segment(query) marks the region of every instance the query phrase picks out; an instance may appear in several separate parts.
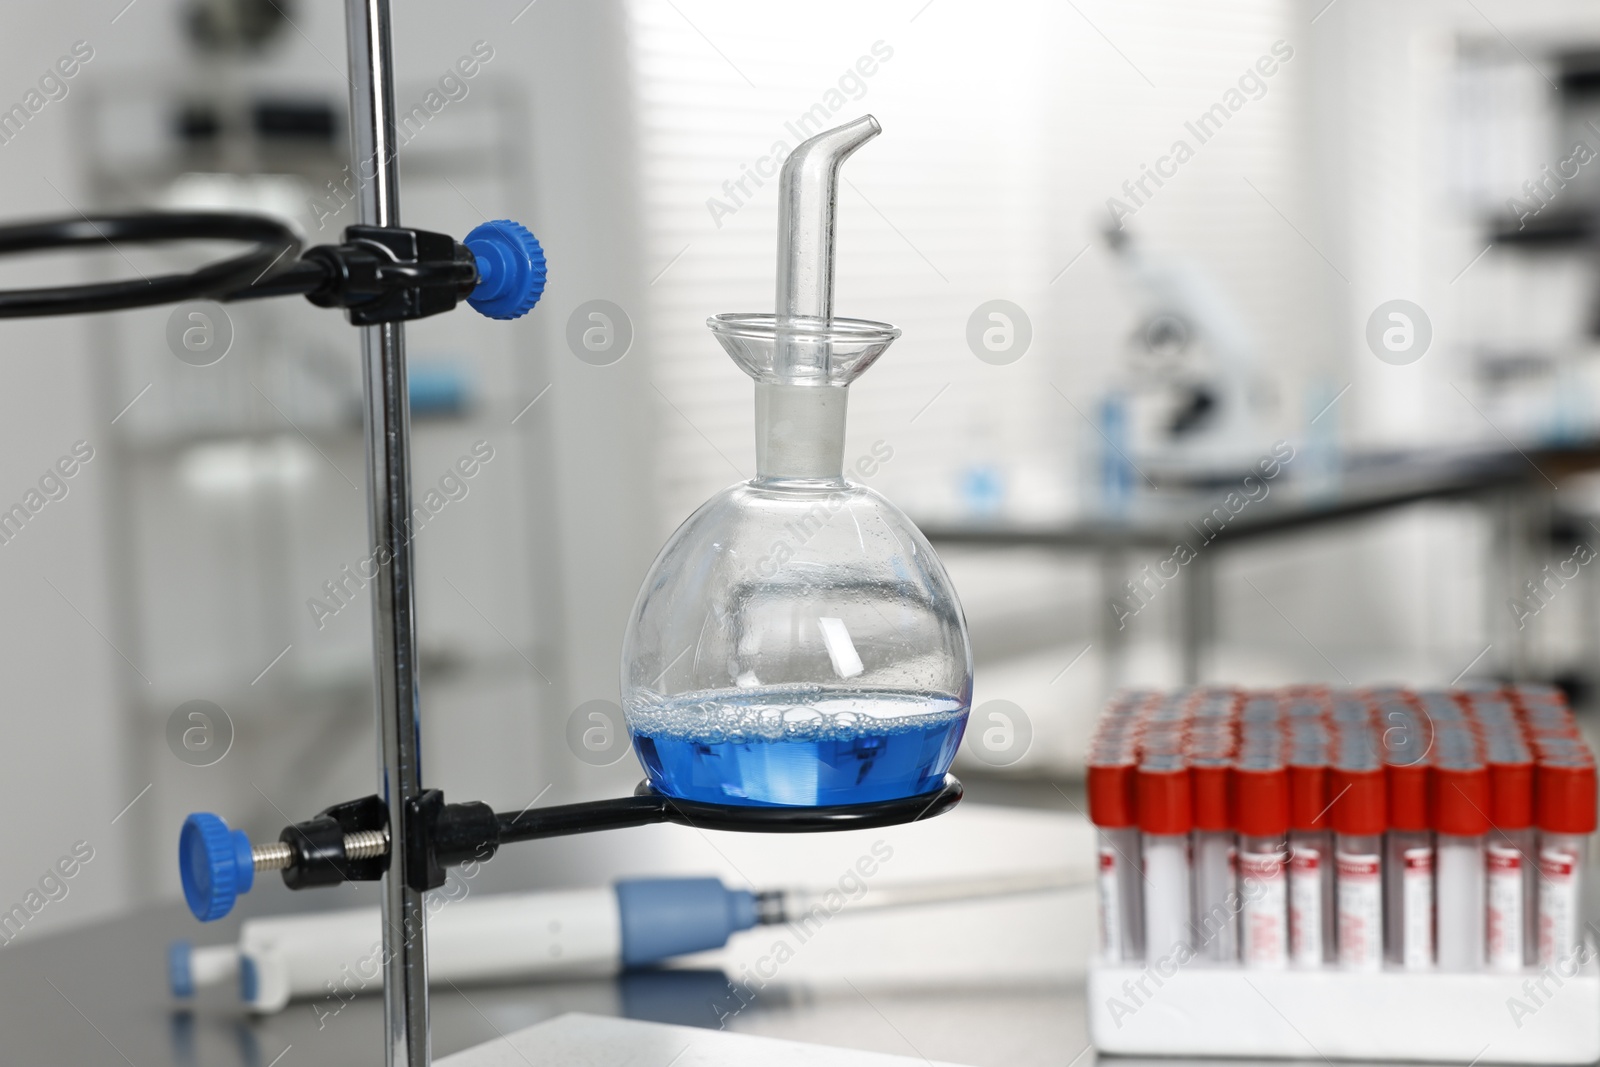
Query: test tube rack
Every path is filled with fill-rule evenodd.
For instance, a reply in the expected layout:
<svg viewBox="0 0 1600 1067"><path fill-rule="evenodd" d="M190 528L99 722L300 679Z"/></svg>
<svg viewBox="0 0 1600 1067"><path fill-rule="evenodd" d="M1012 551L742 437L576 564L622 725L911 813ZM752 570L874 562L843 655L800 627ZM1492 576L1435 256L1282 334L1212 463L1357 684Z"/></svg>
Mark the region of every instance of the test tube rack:
<svg viewBox="0 0 1600 1067"><path fill-rule="evenodd" d="M1555 967L1500 973L1413 972L1396 968L1356 974L1335 969L1264 971L1201 963L1112 964L1099 959L1090 965L1087 982L1089 1033L1098 1052L1126 1055L1535 1064L1591 1064L1600 1059L1600 970L1593 941L1589 941L1582 963L1566 976Z"/></svg>
<svg viewBox="0 0 1600 1067"><path fill-rule="evenodd" d="M1600 953L1581 916L1581 890L1596 812L1595 761L1559 691L1537 685L1419 692L1397 687L1353 690L1301 686L1262 693L1210 686L1171 693L1126 692L1114 698L1100 718L1089 754L1090 813L1100 840L1100 948L1086 979L1088 1029L1098 1051L1131 1056L1199 1056L1477 1063L1588 1064L1600 1060Z"/></svg>

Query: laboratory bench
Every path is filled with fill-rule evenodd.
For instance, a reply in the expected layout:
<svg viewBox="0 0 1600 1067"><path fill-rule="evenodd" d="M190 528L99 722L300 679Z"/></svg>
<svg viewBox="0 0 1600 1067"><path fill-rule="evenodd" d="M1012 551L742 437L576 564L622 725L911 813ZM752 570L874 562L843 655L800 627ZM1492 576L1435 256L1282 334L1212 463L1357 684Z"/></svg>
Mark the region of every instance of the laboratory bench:
<svg viewBox="0 0 1600 1067"><path fill-rule="evenodd" d="M1147 586L1175 583L1180 591L1178 626L1182 679L1191 684L1207 680L1206 661L1217 632L1216 569L1221 559L1241 547L1300 534L1318 532L1422 503L1456 501L1481 507L1492 519L1491 549L1483 567L1488 580L1492 651L1483 665L1485 674L1517 678L1526 677L1527 633L1513 624L1503 605L1544 560L1558 485L1564 478L1600 469L1600 441L1520 448L1508 441L1504 446L1348 454L1327 478L1312 477L1291 464L1277 466L1278 475L1244 486L1245 470L1236 478L1203 486L1137 491L1117 513L1080 515L1053 522L1021 523L1001 520L925 521L919 525L934 546L997 550L1040 548L1091 555L1099 564L1099 643L1107 656L1113 685L1120 684L1128 630L1109 608L1132 580ZM1171 562L1165 568L1134 571L1135 561ZM1243 503L1234 508L1223 505L1230 493ZM1180 544L1191 550L1179 557Z"/></svg>

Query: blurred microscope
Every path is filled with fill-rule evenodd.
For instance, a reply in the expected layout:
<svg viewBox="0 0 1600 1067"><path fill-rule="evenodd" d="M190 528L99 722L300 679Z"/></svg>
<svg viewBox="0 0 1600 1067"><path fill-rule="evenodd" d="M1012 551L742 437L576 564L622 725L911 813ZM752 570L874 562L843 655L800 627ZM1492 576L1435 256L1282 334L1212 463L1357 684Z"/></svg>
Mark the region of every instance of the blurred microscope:
<svg viewBox="0 0 1600 1067"><path fill-rule="evenodd" d="M1104 230L1104 239L1122 266L1139 307L1137 324L1128 337L1124 363L1101 407L1101 426L1112 446L1103 475L1109 482L1148 481L1158 487L1202 487L1239 482L1269 447L1265 418L1271 391L1260 370L1260 353L1254 337L1230 300L1208 274L1194 263L1153 251L1121 226ZM1119 474L1114 469L1119 459L1136 470Z"/></svg>

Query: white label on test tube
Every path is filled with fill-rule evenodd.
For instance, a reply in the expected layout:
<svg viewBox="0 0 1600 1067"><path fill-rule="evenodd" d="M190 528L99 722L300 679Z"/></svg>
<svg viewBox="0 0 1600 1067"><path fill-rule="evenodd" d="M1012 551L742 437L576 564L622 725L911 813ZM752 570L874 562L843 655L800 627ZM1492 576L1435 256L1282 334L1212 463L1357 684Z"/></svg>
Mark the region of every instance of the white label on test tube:
<svg viewBox="0 0 1600 1067"><path fill-rule="evenodd" d="M1167 835L1143 834L1146 949L1147 959L1154 965L1188 953L1189 933L1192 920L1190 888L1190 864L1188 835Z"/></svg>
<svg viewBox="0 0 1600 1067"><path fill-rule="evenodd" d="M1433 961L1433 866L1433 849L1425 847L1406 849L1403 854L1402 891L1403 915L1402 944L1402 964L1408 969L1420 969L1430 967Z"/></svg>
<svg viewBox="0 0 1600 1067"><path fill-rule="evenodd" d="M1238 862L1243 904L1242 919L1242 960L1248 968L1274 969L1286 966L1288 956L1287 877L1284 855L1277 853L1240 852Z"/></svg>
<svg viewBox="0 0 1600 1067"><path fill-rule="evenodd" d="M1102 847L1099 852L1099 879L1100 931L1102 958L1111 963L1123 961L1121 902L1120 889L1115 850L1109 847Z"/></svg>
<svg viewBox="0 0 1600 1067"><path fill-rule="evenodd" d="M1489 965L1494 969L1519 970L1524 965L1523 932L1524 914L1522 857L1519 850L1502 844L1490 844L1486 850L1487 902L1487 956Z"/></svg>
<svg viewBox="0 0 1600 1067"><path fill-rule="evenodd" d="M1320 849L1297 845L1292 850L1289 875L1289 917L1291 957L1297 966L1316 967L1324 962L1323 926L1322 871L1326 860Z"/></svg>
<svg viewBox="0 0 1600 1067"><path fill-rule="evenodd" d="M1337 853L1338 956L1340 964L1349 969L1376 970L1381 968L1382 950L1381 869L1379 856L1375 854L1355 854Z"/></svg>
<svg viewBox="0 0 1600 1067"><path fill-rule="evenodd" d="M1576 948L1577 930L1576 872L1577 855L1566 850L1545 848L1540 855L1540 888L1539 905L1540 963L1548 967L1568 958Z"/></svg>

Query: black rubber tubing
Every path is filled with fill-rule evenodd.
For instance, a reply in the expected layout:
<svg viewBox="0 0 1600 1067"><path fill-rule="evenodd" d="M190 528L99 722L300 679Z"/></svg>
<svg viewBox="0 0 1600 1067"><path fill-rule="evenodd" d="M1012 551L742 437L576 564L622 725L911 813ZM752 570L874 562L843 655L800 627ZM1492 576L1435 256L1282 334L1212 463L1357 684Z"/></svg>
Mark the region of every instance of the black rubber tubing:
<svg viewBox="0 0 1600 1067"><path fill-rule="evenodd" d="M99 283L0 291L0 319L81 314L174 303L198 299L223 299L310 291L320 280L320 271L313 276L297 259L302 243L290 226L266 216L227 212L146 212L49 219L0 226L0 255L102 245L146 244L185 240L229 240L253 243L249 251L207 264L191 272ZM272 284L285 274L293 278L289 286Z"/></svg>

